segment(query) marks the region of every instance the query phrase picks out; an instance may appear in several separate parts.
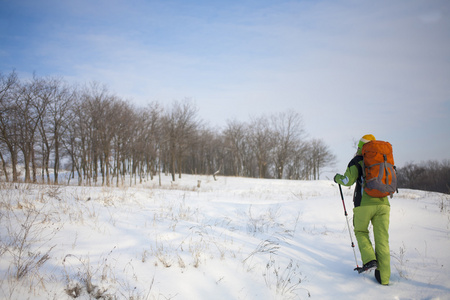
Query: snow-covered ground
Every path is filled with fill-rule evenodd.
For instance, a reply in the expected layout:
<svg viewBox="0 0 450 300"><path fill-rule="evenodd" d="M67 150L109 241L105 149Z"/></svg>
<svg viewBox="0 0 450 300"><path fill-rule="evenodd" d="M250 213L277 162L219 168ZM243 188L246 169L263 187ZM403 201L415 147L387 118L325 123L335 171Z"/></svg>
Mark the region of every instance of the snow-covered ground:
<svg viewBox="0 0 450 300"><path fill-rule="evenodd" d="M338 188L332 181L297 181L218 177L185 175L173 183L164 175L161 188L157 179L130 187L92 187L1 184L0 221L0 299L7 299L128 299L405 299L450 299L450 195L402 189L391 201L390 247L392 276L390 286L379 286L372 274L358 274L353 270L356 265ZM343 188L351 225L352 189ZM360 265L359 250L355 248Z"/></svg>

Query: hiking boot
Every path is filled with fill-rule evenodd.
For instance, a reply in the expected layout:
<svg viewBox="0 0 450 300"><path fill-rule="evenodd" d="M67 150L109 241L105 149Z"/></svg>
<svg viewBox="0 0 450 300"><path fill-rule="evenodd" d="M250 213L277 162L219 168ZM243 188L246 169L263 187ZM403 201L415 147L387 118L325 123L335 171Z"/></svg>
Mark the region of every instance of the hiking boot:
<svg viewBox="0 0 450 300"><path fill-rule="evenodd" d="M377 261L375 260L373 260L365 264L364 265L362 268L362 272L370 272L372 270L377 269Z"/></svg>

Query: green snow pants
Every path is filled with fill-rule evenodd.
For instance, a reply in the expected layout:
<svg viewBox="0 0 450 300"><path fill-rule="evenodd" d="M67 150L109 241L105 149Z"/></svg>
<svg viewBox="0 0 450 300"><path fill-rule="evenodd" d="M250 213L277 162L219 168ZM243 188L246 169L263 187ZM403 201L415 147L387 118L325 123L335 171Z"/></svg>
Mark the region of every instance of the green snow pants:
<svg viewBox="0 0 450 300"><path fill-rule="evenodd" d="M360 206L353 209L354 214L353 218L354 230L361 256L363 264L365 264L373 260L377 260L379 270L382 284L389 284L390 276L390 260L389 237L388 231L389 227L390 206L386 205L373 205L371 206ZM370 240L368 227L370 222L372 223L375 242L375 251Z"/></svg>

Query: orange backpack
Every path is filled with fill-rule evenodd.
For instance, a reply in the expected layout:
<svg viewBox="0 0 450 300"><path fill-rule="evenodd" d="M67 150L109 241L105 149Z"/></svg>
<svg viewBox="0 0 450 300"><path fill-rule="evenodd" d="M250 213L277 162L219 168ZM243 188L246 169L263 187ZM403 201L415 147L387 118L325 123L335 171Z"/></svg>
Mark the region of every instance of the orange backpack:
<svg viewBox="0 0 450 300"><path fill-rule="evenodd" d="M374 140L363 145L362 149L362 153L364 161L364 179L365 177L364 189L369 196L382 198L390 195L392 197L397 188L397 179L395 169L392 146L389 142Z"/></svg>

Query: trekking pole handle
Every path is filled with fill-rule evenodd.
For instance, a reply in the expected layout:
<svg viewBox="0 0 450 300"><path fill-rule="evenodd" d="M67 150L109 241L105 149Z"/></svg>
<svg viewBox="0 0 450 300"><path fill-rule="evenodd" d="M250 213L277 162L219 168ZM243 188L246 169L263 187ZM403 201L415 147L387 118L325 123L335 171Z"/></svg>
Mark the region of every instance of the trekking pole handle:
<svg viewBox="0 0 450 300"><path fill-rule="evenodd" d="M345 203L343 195L342 189L340 184L338 184L340 192L342 202L343 204L345 217L346 216L348 215L346 210Z"/></svg>

